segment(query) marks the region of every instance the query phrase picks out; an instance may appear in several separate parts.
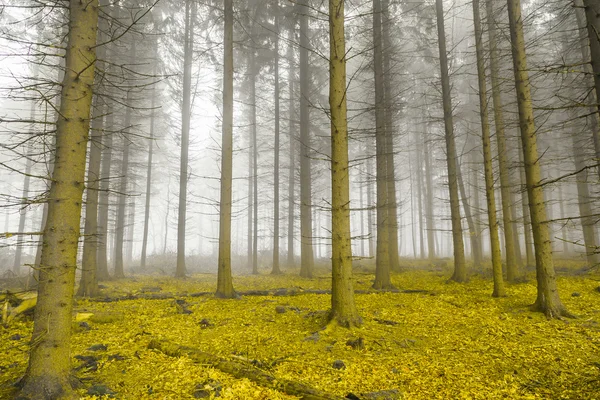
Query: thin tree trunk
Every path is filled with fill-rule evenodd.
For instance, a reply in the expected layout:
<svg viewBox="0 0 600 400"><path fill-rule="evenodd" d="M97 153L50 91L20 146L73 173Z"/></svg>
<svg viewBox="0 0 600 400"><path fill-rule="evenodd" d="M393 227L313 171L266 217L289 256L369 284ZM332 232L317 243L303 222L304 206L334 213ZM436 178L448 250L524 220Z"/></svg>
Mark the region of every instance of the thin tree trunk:
<svg viewBox="0 0 600 400"><path fill-rule="evenodd" d="M511 222L511 207L510 192L511 184L508 168L504 118L503 111L503 106L501 98L499 70L499 62L496 37L496 23L494 9L493 0L486 0L486 6L488 22L488 30L490 53L490 72L494 110L494 119L495 123L497 144L501 194L504 237L506 264L506 277L509 282L513 282L516 278L517 272L515 249L513 231L513 226Z"/></svg>
<svg viewBox="0 0 600 400"><path fill-rule="evenodd" d="M398 246L399 239L398 234L398 212L395 171L395 158L393 132L393 109L392 94L393 82L390 74L392 69L390 62L391 42L389 28L390 23L389 8L389 0L381 0L381 16L380 20L381 28L381 51L383 82L383 100L386 148L387 180L388 178L387 187L389 227L388 226L389 245L390 269L394 271L400 271L399 249Z"/></svg>
<svg viewBox="0 0 600 400"><path fill-rule="evenodd" d="M231 218L232 196L232 158L233 146L232 142L233 122L233 0L224 0L224 51L223 104L222 143L221 168L219 239L218 273L216 297L230 298L237 297L233 287L231 269Z"/></svg>
<svg viewBox="0 0 600 400"><path fill-rule="evenodd" d="M252 261L252 270L253 274L258 274L258 189L258 159L257 124L257 111L256 82L258 74L256 68L255 52L252 51L250 59L250 68L251 90L252 106L251 104L252 112L251 118L252 140L253 155L252 162L253 162L252 169L253 197L253 238Z"/></svg>
<svg viewBox="0 0 600 400"><path fill-rule="evenodd" d="M596 0L583 0L587 25L587 29L590 49L589 56L591 56L591 65L593 72L594 82L596 95L595 96L595 102L597 105L597 113L600 109L600 102L597 100L600 99L600 1ZM600 134L597 129L592 130L596 161L600 163ZM600 116L597 114L596 122ZM598 171L600 177L600 168L599 166ZM583 58L587 61L587 57Z"/></svg>
<svg viewBox="0 0 600 400"><path fill-rule="evenodd" d="M473 258L473 266L480 269L482 262L481 245L481 241L478 230L476 230L475 223L465 188L460 165L457 172L457 178L466 219L469 230L469 235L471 247L471 251Z"/></svg>
<svg viewBox="0 0 600 400"><path fill-rule="evenodd" d="M314 266L312 222L312 187L310 151L311 142L309 132L309 96L310 90L309 69L309 47L310 45L308 37L309 33L308 16L309 10L307 0L302 0L300 10L300 129L301 163L300 169L301 225L301 263L300 276L308 278L312 277Z"/></svg>
<svg viewBox="0 0 600 400"><path fill-rule="evenodd" d="M390 165L388 165L389 158L386 153L389 149L386 135L385 114L385 105L382 47L382 34L381 19L382 9L380 0L373 0L373 26L375 102L375 125L377 175L376 179L377 187L377 225L376 270L373 288L380 289L392 289L390 274L390 231L391 227L390 220L389 193L388 186L390 182L388 174Z"/></svg>
<svg viewBox="0 0 600 400"><path fill-rule="evenodd" d="M416 129L414 132L414 136L416 159L416 164L417 194L418 217L419 223L419 241L420 255L419 255L421 259L425 258L425 246L424 233L423 198L423 174L422 167L423 169L422 156L422 141L420 141Z"/></svg>
<svg viewBox="0 0 600 400"><path fill-rule="evenodd" d="M142 270L146 268L147 250L148 235L149 231L150 209L151 198L152 180L153 145L154 143L155 119L156 89L156 85L154 85L152 91L152 93L150 123L150 129L148 143L148 152L147 167L146 180L145 203L144 225L142 241L141 260L141 264L140 266ZM156 76L156 69L155 74Z"/></svg>
<svg viewBox="0 0 600 400"><path fill-rule="evenodd" d="M294 98L294 83L295 77L293 44L294 42L294 31L295 25L289 29L287 54L289 71L288 72L289 110L289 124L288 128L289 142L289 165L288 188L288 239L287 264L289 269L294 266L294 240L295 210L295 175L296 167L295 162L296 142L294 125L295 127Z"/></svg>
<svg viewBox="0 0 600 400"><path fill-rule="evenodd" d="M273 216L274 223L273 232L273 251L272 274L281 274L279 262L279 230L280 226L279 215L279 210L280 204L279 198L280 194L279 175L279 167L280 127L280 106L279 97L280 95L279 84L279 2L280 1L276 0L275 21L275 29L274 50L275 54L274 65L274 91L275 113L275 124L274 155L274 193Z"/></svg>
<svg viewBox="0 0 600 400"><path fill-rule="evenodd" d="M20 395L32 399L68 398L74 396L70 382L71 371L70 350L73 298L80 224L81 208L84 185L86 156L94 75L95 48L98 16L98 1L92 0L84 3L72 0L69 7L69 29L65 58L66 71L61 87L61 105L56 127L56 156L50 191L47 222L45 226L39 276L38 295L34 315L34 322L29 361Z"/></svg>
<svg viewBox="0 0 600 400"><path fill-rule="evenodd" d="M182 116L181 149L179 183L178 229L177 238L177 262L176 266L175 277L182 278L186 275L185 245L186 237L187 188L188 178L189 138L190 129L191 109L191 76L194 36L194 23L196 16L196 1L186 0L185 25L184 56L183 93Z"/></svg>
<svg viewBox="0 0 600 400"><path fill-rule="evenodd" d="M107 128L102 136L102 163L99 188L98 211L98 230L97 277L98 280L105 280L109 279L108 264L108 254L107 250L110 197L110 169L112 161L113 133L112 133L114 117L113 111L109 103L106 108L105 126Z"/></svg>
<svg viewBox="0 0 600 400"><path fill-rule="evenodd" d="M344 29L344 0L329 0L330 49L330 91L329 100L331 120L331 145L332 235L332 304L330 318L341 326L350 327L359 326L362 322L355 305L352 278L352 260L350 226L350 197L349 188L350 184L348 158L348 138L346 92L346 55Z"/></svg>
<svg viewBox="0 0 600 400"><path fill-rule="evenodd" d="M101 162L104 113L105 108L101 105L98 97L95 97L95 106L92 115L90 142L90 147L87 176L84 233L84 239L82 259L82 271L77 296L93 297L99 294L97 274L98 236L98 194Z"/></svg>
<svg viewBox="0 0 600 400"><path fill-rule="evenodd" d="M552 252L552 245L547 224L547 219L541 175L540 159L537 149L537 138L533 113L523 31L520 0L508 0L508 9L514 71L518 105L521 136L525 165L525 169L530 212L536 256L536 265L538 288L538 293L534 308L545 313L548 318L553 318L570 315L562 303L557 289Z"/></svg>
<svg viewBox="0 0 600 400"><path fill-rule="evenodd" d="M521 189L520 190L521 194L523 218L524 236L526 255L526 266L535 266L535 254L533 248L533 242L530 217L528 196L526 188L526 181L522 149L518 150L519 160L519 169Z"/></svg>
<svg viewBox="0 0 600 400"><path fill-rule="evenodd" d="M131 266L133 262L133 246L134 242L135 220L135 202L136 198L132 196L128 204L127 223L126 227L127 229L126 248L125 255L125 265ZM129 193L134 193L135 189L135 183L131 182L130 186L131 186Z"/></svg>
<svg viewBox="0 0 600 400"><path fill-rule="evenodd" d="M433 197L434 199L433 190L431 164L431 155L429 149L427 138L425 137L426 132L425 131L422 140L425 158L425 162L426 200L425 204L426 206L426 225L428 249L428 258L431 263L436 258L435 244L435 230L433 210Z"/></svg>
<svg viewBox="0 0 600 400"><path fill-rule="evenodd" d="M21 209L19 211L20 214L18 231L21 235L25 230L26 214L26 209L29 193L31 175L31 171L33 163L32 155L32 148L30 145L26 157L26 162L23 185ZM17 241L17 246L13 266L13 272L16 276L20 275L21 262L23 247L23 237L18 234ZM34 119L34 103L32 103L32 109L31 111L32 119Z"/></svg>
<svg viewBox="0 0 600 400"><path fill-rule="evenodd" d="M474 29L476 44L476 54L478 78L479 99L483 154L484 161L485 183L486 199L488 214L488 218L490 237L490 244L494 285L492 296L497 297L506 296L505 291L502 273L501 254L498 231L498 225L496 213L496 207L494 187L493 166L493 159L491 147L488 107L488 102L484 58L484 50L482 40L482 32L479 0L473 0Z"/></svg>
<svg viewBox="0 0 600 400"><path fill-rule="evenodd" d="M458 177L457 154L455 144L449 76L444 25L444 17L443 4L442 0L436 0L436 9L441 76L444 116L447 165L448 171L448 180L453 243L454 249L454 272L451 279L457 282L465 282L467 279L467 275L464 251L464 247L458 190Z"/></svg>
<svg viewBox="0 0 600 400"><path fill-rule="evenodd" d="M376 239L373 230L373 209L372 188L373 166L371 158L366 160L367 166L367 184L366 188L367 192L367 231L368 239L369 257L374 257L375 255L374 243Z"/></svg>

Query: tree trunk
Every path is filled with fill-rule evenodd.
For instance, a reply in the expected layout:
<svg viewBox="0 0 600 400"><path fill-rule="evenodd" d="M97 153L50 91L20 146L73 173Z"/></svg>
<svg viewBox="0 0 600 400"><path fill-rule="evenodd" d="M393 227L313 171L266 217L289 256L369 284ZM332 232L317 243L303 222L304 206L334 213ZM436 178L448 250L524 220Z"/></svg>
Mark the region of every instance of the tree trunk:
<svg viewBox="0 0 600 400"><path fill-rule="evenodd" d="M526 254L526 266L535 266L535 255L533 249L533 242L530 217L528 196L526 188L526 182L522 149L518 149L519 159L519 166L520 182L522 189L520 189L521 195L523 220L524 234L524 238Z"/></svg>
<svg viewBox="0 0 600 400"><path fill-rule="evenodd" d="M275 29L274 50L275 54L274 65L274 91L275 113L275 129L274 152L274 193L273 216L274 220L273 237L273 251L272 274L281 274L279 262L279 227L280 229L279 211L280 203L279 198L280 194L279 175L280 126L280 105L279 98L280 94L279 85L279 2L276 0L275 19Z"/></svg>
<svg viewBox="0 0 600 400"><path fill-rule="evenodd" d="M415 153L416 157L416 164L417 196L418 217L419 223L419 245L420 250L419 255L421 259L425 258L424 224L423 207L423 191L422 150L421 141L416 130L414 132Z"/></svg>
<svg viewBox="0 0 600 400"><path fill-rule="evenodd" d="M177 262L176 266L175 277L182 278L186 275L185 249L186 231L187 191L188 174L189 140L191 112L191 77L194 37L194 23L196 16L196 1L186 0L185 27L184 56L183 93L182 116L181 147L179 186L178 228L177 241Z"/></svg>
<svg viewBox="0 0 600 400"><path fill-rule="evenodd" d="M506 264L506 277L509 282L514 282L517 273L515 249L513 231L513 226L511 222L511 207L510 194L511 186L508 168L504 118L499 75L499 61L497 52L496 29L496 22L493 4L493 0L486 0L486 6L488 22L488 29L490 53L490 61L492 94L494 109L494 117L496 132L496 136L498 151L498 157L502 206L502 210Z"/></svg>
<svg viewBox="0 0 600 400"><path fill-rule="evenodd" d="M152 179L153 146L154 142L155 120L156 87L156 83L152 89L151 111L150 120L150 130L148 142L148 152L147 167L146 180L145 203L144 225L142 241L141 260L141 264L140 266L143 271L146 267L148 234L149 232L150 208L151 199ZM154 74L156 76L156 68Z"/></svg>
<svg viewBox="0 0 600 400"><path fill-rule="evenodd" d="M288 267L294 267L294 240L295 210L295 175L296 167L295 163L296 141L294 126L295 126L294 97L295 64L293 48L295 25L289 28L287 55L289 72L288 70L289 110L289 122L288 131L289 139L289 165L288 188L288 240L287 263Z"/></svg>
<svg viewBox="0 0 600 400"><path fill-rule="evenodd" d="M367 164L367 187L366 185L367 193L367 231L368 239L369 257L375 257L376 255L374 247L376 239L373 230L373 208L372 189L373 165L372 160L370 155L366 162Z"/></svg>
<svg viewBox="0 0 600 400"><path fill-rule="evenodd" d="M86 156L94 75L95 50L98 14L98 1L92 0L84 3L74 0L70 1L68 42L65 55L66 71L61 87L61 105L56 127L56 156L50 191L47 222L45 227L39 275L38 298L34 316L34 323L28 368L22 382L21 396L32 399L75 398L69 380L71 371L70 348L73 297L80 225L81 205L84 186Z"/></svg>
<svg viewBox="0 0 600 400"><path fill-rule="evenodd" d="M526 181L536 257L537 287L538 293L534 308L545 313L548 318L553 318L570 315L561 301L558 293L552 255L552 245L547 224L547 219L541 175L540 160L537 149L537 136L535 127L525 49L520 0L508 0L508 8L514 70L522 145L525 164Z"/></svg>
<svg viewBox="0 0 600 400"><path fill-rule="evenodd" d="M125 258L125 266L131 266L133 262L133 252L135 224L135 209L136 197L132 196L128 204L127 222L126 226L127 230L127 236L125 241L126 245ZM134 193L135 189L135 183L132 178L132 182L130 182L130 186L129 193Z"/></svg>
<svg viewBox="0 0 600 400"><path fill-rule="evenodd" d="M381 0L381 16L380 20L381 34L381 50L383 82L383 101L386 144L386 151L388 204L389 228L388 227L389 244L390 269L394 271L400 271L399 249L397 199L396 189L394 139L393 138L393 115L392 88L394 87L391 75L390 77L391 66L390 62L391 42L389 27L391 19L389 13L389 0Z"/></svg>
<svg viewBox="0 0 600 400"><path fill-rule="evenodd" d="M460 166L459 167L457 173L457 179L467 222L469 230L469 235L471 247L471 251L473 258L473 266L480 269L482 262L481 245L481 241L478 230L476 230L475 223L469 202L464 183Z"/></svg>
<svg viewBox="0 0 600 400"><path fill-rule="evenodd" d="M426 190L425 194L426 198L425 207L427 237L428 251L428 258L431 263L436 258L435 244L435 230L433 210L433 189L431 165L431 156L429 149L427 138L426 139L427 130L425 130L422 140L425 159L425 172ZM426 127L425 123L423 127Z"/></svg>
<svg viewBox="0 0 600 400"><path fill-rule="evenodd" d="M233 146L232 142L233 122L233 0L224 0L224 50L223 103L222 142L221 167L220 198L219 243L218 270L216 297L225 298L235 298L236 294L233 287L231 268L231 218L232 196L232 156Z"/></svg>
<svg viewBox="0 0 600 400"><path fill-rule="evenodd" d="M256 68L255 52L251 52L250 73L251 84L252 112L251 119L253 158L252 157L253 166L252 164L253 202L253 237L252 260L252 274L258 274L258 189L258 159L257 126L257 111L256 82L258 75Z"/></svg>
<svg viewBox="0 0 600 400"><path fill-rule="evenodd" d="M102 136L102 165L101 169L98 205L98 230L97 280L105 280L109 279L107 250L110 195L109 189L110 187L110 177L111 173L110 169L112 161L113 133L109 131L114 128L113 124L114 118L114 111L109 103L106 107L105 125L107 129Z"/></svg>
<svg viewBox="0 0 600 400"><path fill-rule="evenodd" d="M310 90L309 69L309 32L308 17L309 9L307 0L302 0L300 8L300 127L300 135L301 157L300 170L301 224L301 263L300 276L308 278L312 278L314 266L313 244L312 221L312 186L310 153L309 114L309 96Z"/></svg>
<svg viewBox="0 0 600 400"><path fill-rule="evenodd" d="M479 99L483 154L484 161L485 183L486 200L490 237L490 244L494 285L492 297L506 296L502 273L501 253L499 240L494 187L493 166L493 159L491 147L488 107L488 102L486 82L484 57L485 57L482 39L482 32L479 0L473 0L474 29L476 44L476 55L478 79Z"/></svg>
<svg viewBox="0 0 600 400"><path fill-rule="evenodd" d="M597 106L596 114L600 109L600 102L597 101L600 99L600 1L596 0L583 0L587 25L587 30L588 34L591 60L591 64L593 72L594 82L596 95L593 97ZM596 159L600 162L600 134L597 129L592 131ZM596 125L600 116L596 115ZM598 171L600 177L600 168L599 166ZM586 56L584 61L588 61Z"/></svg>
<svg viewBox="0 0 600 400"><path fill-rule="evenodd" d="M342 326L350 328L361 324L361 319L355 306L352 276L352 258L350 228L350 185L348 155L348 136L346 90L346 54L344 30L344 0L329 0L330 57L329 59L330 75L329 101L331 120L331 164L332 216L331 232L332 238L332 305L330 318Z"/></svg>
<svg viewBox="0 0 600 400"><path fill-rule="evenodd" d="M467 277L461 221L460 208L458 190L458 179L457 154L455 144L449 76L444 25L444 17L443 4L442 0L436 0L436 9L441 76L443 102L445 131L446 152L448 173L448 180L453 243L454 247L454 272L451 279L457 282L465 282Z"/></svg>
<svg viewBox="0 0 600 400"><path fill-rule="evenodd" d="M18 233L21 234L25 231L26 213L30 185L31 173L33 162L32 146L30 144L26 157L26 162L23 185L22 198L22 205L20 211ZM20 271L23 246L23 237L18 234L17 241L17 246L13 266L13 272L16 276L20 276ZM33 120L34 118L34 111L35 103L32 102L32 107L31 114Z"/></svg>
<svg viewBox="0 0 600 400"><path fill-rule="evenodd" d="M95 106L92 115L90 143L90 154L88 164L86 191L86 198L84 232L84 239L82 261L82 271L77 296L94 297L99 294L97 275L97 269L98 239L97 235L98 229L98 193L100 173L101 161L104 112L104 107L100 104L100 99L95 97Z"/></svg>
<svg viewBox="0 0 600 400"><path fill-rule="evenodd" d="M381 17L382 13L381 0L373 0L373 26L375 103L376 170L377 212L377 225L376 270L373 288L380 289L393 289L390 276L390 231L391 227L390 220L389 193L388 186L391 182L388 176L390 164L388 165L389 158L386 153L389 149L386 135L385 112L385 105L382 46L382 36Z"/></svg>

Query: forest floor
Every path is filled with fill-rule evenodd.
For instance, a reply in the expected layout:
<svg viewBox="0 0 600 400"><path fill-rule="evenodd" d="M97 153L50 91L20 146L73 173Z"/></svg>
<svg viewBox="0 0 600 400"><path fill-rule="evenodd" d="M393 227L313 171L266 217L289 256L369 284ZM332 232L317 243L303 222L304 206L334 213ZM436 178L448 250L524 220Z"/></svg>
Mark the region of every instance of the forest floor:
<svg viewBox="0 0 600 400"><path fill-rule="evenodd" d="M529 281L507 286L507 298L491 298L492 281L475 274L467 284L448 283L449 270L441 269L425 271L407 268L405 272L393 274L392 281L402 291L395 293L367 293L374 275L362 272L355 275L357 306L364 320L363 327L354 330L332 327L324 329L331 296L325 293L301 294L302 290L326 290L330 288L330 276L324 273L312 279L303 279L289 271L283 275L235 276L234 285L238 291L295 288L295 295L247 295L235 300L222 300L200 292L212 292L216 286L216 275L198 274L184 280L163 276L137 275L125 280L103 282L103 295L121 300L106 302L77 299L72 346L74 373L81 384L79 392L84 399L100 398L103 392L120 399L189 399L206 397L228 399L291 399L296 398L255 384L246 379L237 379L209 366L196 364L188 357L172 357L147 347L150 340L160 338L242 363L248 362L277 377L304 383L342 398L351 393L360 398L447 399L600 399L600 275L559 276L558 285L563 302L578 318L565 320L547 320L542 314L529 311L528 306L535 298L535 281L529 272ZM10 398L14 382L25 373L32 321L22 317L0 331L0 398ZM362 397L366 392L381 392L370 396Z"/></svg>

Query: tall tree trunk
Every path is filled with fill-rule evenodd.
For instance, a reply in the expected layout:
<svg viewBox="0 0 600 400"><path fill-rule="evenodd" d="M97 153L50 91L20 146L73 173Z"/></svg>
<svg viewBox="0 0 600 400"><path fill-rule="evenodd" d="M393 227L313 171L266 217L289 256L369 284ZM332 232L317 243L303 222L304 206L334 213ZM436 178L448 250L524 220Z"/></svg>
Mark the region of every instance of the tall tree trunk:
<svg viewBox="0 0 600 400"><path fill-rule="evenodd" d="M460 208L458 190L458 177L457 154L455 144L449 76L444 25L444 17L443 4L442 0L436 0L436 9L441 76L444 116L446 151L448 174L448 180L453 243L454 249L454 272L451 279L457 282L465 282L467 277L461 221Z"/></svg>
<svg viewBox="0 0 600 400"><path fill-rule="evenodd" d="M552 253L552 244L550 238L545 205L541 174L540 158L537 149L537 136L535 127L527 65L520 0L508 0L508 8L514 70L522 144L525 164L526 181L536 257L537 287L538 293L534 308L545 313L548 318L567 316L568 312L560 300L557 288Z"/></svg>
<svg viewBox="0 0 600 400"><path fill-rule="evenodd" d="M386 152L387 176L388 180L387 185L389 228L388 227L389 244L390 270L400 271L399 249L398 244L399 240L398 235L398 220L395 169L395 158L393 134L393 113L392 88L394 87L392 79L390 75L392 69L390 61L391 41L389 28L391 21L389 13L389 0L381 0L381 16L380 20L381 28L381 51L383 82L383 101L386 144L387 151Z"/></svg>
<svg viewBox="0 0 600 400"><path fill-rule="evenodd" d="M330 91L329 100L331 120L331 151L332 215L332 303L330 318L341 326L348 327L359 326L362 322L355 305L352 278L352 260L350 226L350 204L349 183L347 110L346 101L346 55L344 29L344 0L329 0L330 51Z"/></svg>
<svg viewBox="0 0 600 400"><path fill-rule="evenodd" d="M250 63L251 95L252 101L251 107L252 111L251 120L253 157L252 162L253 206L253 237L252 260L252 274L258 274L258 189L258 156L257 127L257 111L256 82L258 75L255 57L255 52L253 51L250 57Z"/></svg>
<svg viewBox="0 0 600 400"><path fill-rule="evenodd" d="M425 160L425 176L426 188L425 197L426 195L425 208L427 237L428 251L428 258L431 263L436 258L435 244L435 230L433 210L433 201L434 197L433 192L432 174L431 167L431 154L430 154L427 136L426 123L424 124L425 130L422 138Z"/></svg>
<svg viewBox="0 0 600 400"><path fill-rule="evenodd" d="M288 128L289 142L289 165L288 188L288 239L287 263L288 267L294 267L294 240L295 210L295 175L296 167L295 162L296 158L296 154L295 120L296 120L294 104L294 97L295 63L293 47L295 25L289 28L287 53L288 63L288 80L289 102L289 124Z"/></svg>
<svg viewBox="0 0 600 400"><path fill-rule="evenodd" d="M89 158L88 165L86 191L85 221L84 226L84 239L82 259L82 271L77 296L82 296L93 297L99 294L97 274L98 237L98 193L101 163L104 111L105 108L100 104L100 99L95 97L95 105L92 115Z"/></svg>
<svg viewBox="0 0 600 400"><path fill-rule="evenodd" d="M458 173L457 178L466 219L469 230L469 235L471 247L471 251L473 258L473 266L480 269L482 262L481 245L481 241L479 233L475 227L475 223L469 202L462 176L461 168L459 166L457 173Z"/></svg>
<svg viewBox="0 0 600 400"><path fill-rule="evenodd" d="M510 194L511 186L508 168L504 118L500 84L499 69L499 62L496 37L496 24L493 0L486 0L486 7L488 22L488 30L490 53L490 72L494 110L494 117L496 132L501 193L505 251L506 263L506 277L509 282L513 282L516 279L517 271L514 239L513 232L513 226L511 222L511 203Z"/></svg>
<svg viewBox="0 0 600 400"><path fill-rule="evenodd" d="M530 216L528 194L527 195L525 173L522 149L518 150L520 169L519 167L520 183L521 187L520 192L521 192L522 210L523 218L524 238L526 254L526 266L535 266L535 256L533 248L533 242Z"/></svg>
<svg viewBox="0 0 600 400"><path fill-rule="evenodd" d="M423 207L423 183L422 142L419 137L417 132L415 129L414 134L416 164L417 196L418 217L419 223L419 245L420 250L419 254L420 258L425 258L424 224Z"/></svg>
<svg viewBox="0 0 600 400"><path fill-rule="evenodd" d="M13 273L19 277L21 271L20 271L23 247L23 238L21 234L25 231L26 209L29 193L31 175L31 171L33 163L32 155L32 148L30 144L26 157L26 163L23 184L22 199L21 197L22 205L20 211L18 232L17 245L13 266ZM32 101L32 107L31 111L32 121L34 118L34 104Z"/></svg>
<svg viewBox="0 0 600 400"><path fill-rule="evenodd" d="M236 294L233 287L231 268L231 218L232 196L232 158L233 146L232 142L233 122L233 0L224 0L224 50L223 103L222 142L221 167L220 202L219 240L218 272L216 297L235 298Z"/></svg>
<svg viewBox="0 0 600 400"><path fill-rule="evenodd" d="M595 91L595 102L597 105L597 113L600 109L600 102L597 100L600 99L600 1L596 0L583 0L587 25L587 29L590 49L589 56L591 56L591 64L593 72ZM600 163L600 134L597 129L592 131L596 160ZM598 113L596 117L596 125L599 117ZM587 61L588 57L584 57L584 60ZM599 166L598 171L600 177L600 168ZM579 19L582 19L580 15Z"/></svg>
<svg viewBox="0 0 600 400"><path fill-rule="evenodd" d="M141 260L141 264L140 266L142 270L146 268L147 250L148 235L149 231L150 209L151 198L152 180L152 173L153 151L155 124L156 85L156 83L152 89L151 111L150 120L150 129L148 143L148 152L147 167L146 180L145 203L144 225L142 241ZM155 70L155 76L156 74L156 68Z"/></svg>
<svg viewBox="0 0 600 400"><path fill-rule="evenodd" d="M69 398L74 396L70 383L71 367L70 342L74 286L80 225L81 205L84 186L86 156L94 75L95 50L98 14L98 0L83 2L71 0L69 4L69 23L68 42L65 55L66 72L61 87L61 105L56 127L56 155L50 190L47 221L44 232L39 278L37 305L34 314L34 323L28 367L22 382L21 396L32 399Z"/></svg>
<svg viewBox="0 0 600 400"><path fill-rule="evenodd" d="M280 194L279 175L280 126L280 105L279 98L280 94L279 85L279 11L279 1L276 0L275 19L275 29L274 50L275 54L274 61L274 91L275 113L275 119L274 160L274 192L273 217L274 223L273 232L273 249L272 274L281 274L279 262L279 230L280 226L279 215L279 210L280 204L279 198Z"/></svg>
<svg viewBox="0 0 600 400"><path fill-rule="evenodd" d="M386 134L385 115L385 104L382 47L382 34L381 17L382 13L381 0L373 0L373 25L375 100L375 125L377 174L376 179L377 189L377 226L376 271L373 285L374 289L392 289L390 274L390 232L391 226L390 221L389 192L388 187L390 180L388 175L390 166L388 164L389 158L386 154L389 150Z"/></svg>
<svg viewBox="0 0 600 400"><path fill-rule="evenodd" d="M110 178L112 158L113 136L110 130L114 128L113 124L114 118L113 110L109 102L106 109L105 125L107 129L102 136L102 162L100 178L98 206L98 233L97 280L105 280L109 279L108 264L108 254L107 250L110 197Z"/></svg>
<svg viewBox="0 0 600 400"><path fill-rule="evenodd" d="M493 165L493 159L491 147L488 107L488 102L484 61L485 55L482 40L482 32L479 0L473 0L474 29L476 44L476 55L478 79L480 119L481 123L483 155L484 160L485 184L486 199L488 218L490 237L490 244L494 285L492 297L506 296L503 280L500 245L499 241L498 226L494 188Z"/></svg>
<svg viewBox="0 0 600 400"><path fill-rule="evenodd" d="M188 172L189 142L191 111L191 76L194 36L194 23L196 15L196 1L186 0L185 27L184 55L183 93L182 116L181 147L179 189L178 223L177 246L177 260L175 276L179 278L185 277L186 273L185 251L186 229L187 193Z"/></svg>
<svg viewBox="0 0 600 400"><path fill-rule="evenodd" d="M373 166L372 159L368 158L366 162L367 164L367 187L366 185L367 193L367 227L369 255L371 258L376 256L374 247L376 239L373 230L373 209L372 188Z"/></svg>
<svg viewBox="0 0 600 400"><path fill-rule="evenodd" d="M133 262L133 246L134 242L135 220L135 208L136 198L132 196L127 206L128 210L127 215L127 222L126 227L127 231L127 236L125 241L126 245L125 258L125 265L131 266ZM135 189L135 182L130 182L130 188L129 193L134 193Z"/></svg>
<svg viewBox="0 0 600 400"><path fill-rule="evenodd" d="M313 244L312 221L312 187L310 149L311 143L309 129L309 95L310 91L309 66L309 37L308 12L309 14L308 0L302 0L300 10L300 122L300 133L301 159L300 166L301 228L301 261L300 276L310 278L313 274L314 265Z"/></svg>

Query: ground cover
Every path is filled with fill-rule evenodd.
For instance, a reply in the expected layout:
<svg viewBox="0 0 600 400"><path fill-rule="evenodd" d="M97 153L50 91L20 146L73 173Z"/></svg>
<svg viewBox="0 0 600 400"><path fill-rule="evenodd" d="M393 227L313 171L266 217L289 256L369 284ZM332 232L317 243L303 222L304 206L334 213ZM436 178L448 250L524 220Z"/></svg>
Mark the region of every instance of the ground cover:
<svg viewBox="0 0 600 400"><path fill-rule="evenodd" d="M172 357L148 346L151 340L164 340L204 351L226 359L255 366L280 379L303 383L340 397L387 390L409 399L600 399L600 298L598 278L591 275L560 277L558 283L564 303L578 319L547 321L542 314L530 312L526 306L536 298L534 281L508 285L508 298L491 299L492 282L476 275L466 284L447 283L448 272L409 270L392 276L394 286L407 291L395 293L368 293L372 274L356 274L357 305L364 320L363 327L350 331L332 326L324 330L330 298L328 294L313 291L330 289L330 279L325 273L313 279L303 279L291 274L235 277L235 287L239 292L295 287L294 295L248 295L236 300L221 300L205 294L215 289L216 277L210 274L199 274L183 281L164 276L136 276L130 279L103 283L103 295L122 300L107 302L79 299L75 307L72 355L82 399L99 398L103 392L120 399L188 399L208 396L226 399L290 399L295 398L194 362L186 356ZM12 384L25 372L32 322L23 317L0 330L0 398L9 398Z"/></svg>

